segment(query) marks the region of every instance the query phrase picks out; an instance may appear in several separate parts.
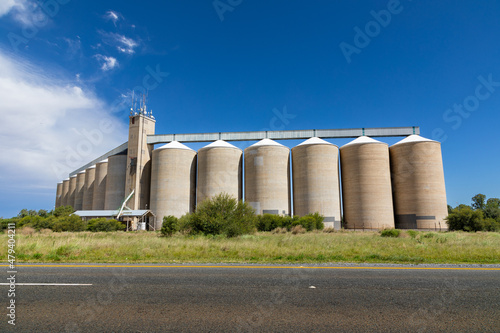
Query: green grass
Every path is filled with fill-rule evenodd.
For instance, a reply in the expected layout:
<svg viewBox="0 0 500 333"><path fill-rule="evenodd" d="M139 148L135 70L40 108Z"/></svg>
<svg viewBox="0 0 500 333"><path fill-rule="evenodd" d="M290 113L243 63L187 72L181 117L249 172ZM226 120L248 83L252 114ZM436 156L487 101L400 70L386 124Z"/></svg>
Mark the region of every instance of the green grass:
<svg viewBox="0 0 500 333"><path fill-rule="evenodd" d="M18 262L82 262L105 263L172 263L187 262L210 263L318 263L337 262L400 263L453 263L500 264L500 233L428 232L401 232L400 237L382 237L378 232L359 232L345 231L331 233L311 232L293 235L289 232L284 234L259 233L232 238L216 236L185 236L178 234L165 238L154 232L118 232L34 233L26 236L19 232L17 236L16 253ZM7 259L7 234L0 234L0 256Z"/></svg>

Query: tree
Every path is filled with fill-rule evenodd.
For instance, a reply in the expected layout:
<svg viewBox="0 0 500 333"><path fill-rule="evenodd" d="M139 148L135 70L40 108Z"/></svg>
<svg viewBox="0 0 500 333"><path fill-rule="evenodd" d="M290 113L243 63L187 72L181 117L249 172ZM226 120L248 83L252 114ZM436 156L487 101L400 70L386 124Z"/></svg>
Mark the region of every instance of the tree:
<svg viewBox="0 0 500 333"><path fill-rule="evenodd" d="M484 214L486 218L490 218L496 220L500 222L500 199L498 198L492 198L488 199L484 209Z"/></svg>
<svg viewBox="0 0 500 333"><path fill-rule="evenodd" d="M484 194L476 194L472 199L472 208L475 209L484 210L486 197Z"/></svg>
<svg viewBox="0 0 500 333"><path fill-rule="evenodd" d="M480 210L473 210L469 207L463 207L459 208L455 208L452 213L447 216L446 220L450 230L478 231L483 230L483 212Z"/></svg>

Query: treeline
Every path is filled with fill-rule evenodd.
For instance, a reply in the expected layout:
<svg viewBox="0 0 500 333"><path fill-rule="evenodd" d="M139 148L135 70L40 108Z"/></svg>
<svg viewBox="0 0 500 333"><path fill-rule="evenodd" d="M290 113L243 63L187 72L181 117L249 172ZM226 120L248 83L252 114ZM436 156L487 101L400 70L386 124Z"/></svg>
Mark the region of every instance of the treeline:
<svg viewBox="0 0 500 333"><path fill-rule="evenodd" d="M185 234L224 235L228 237L232 237L251 233L257 231L272 231L278 228L289 231L295 228L296 232L308 231L324 228L323 217L317 213L300 217L281 216L269 214L260 215L256 215L253 208L247 203L242 201L238 201L234 198L224 193L206 200L196 207L195 212L185 215L180 218L172 216L164 217L161 232L164 236L170 236L177 231Z"/></svg>
<svg viewBox="0 0 500 333"><path fill-rule="evenodd" d="M24 209L20 211L17 217L6 219L0 219L0 230L6 229L9 223L15 223L17 228L29 227L37 231L44 229L49 229L55 232L72 231L70 232L87 231L91 231L95 232L100 231L112 231L125 230L126 226L122 223L116 220L102 218L92 219L88 221L83 221L78 215L71 215L74 211L73 207L69 206L62 206L51 211L41 210L37 211Z"/></svg>
<svg viewBox="0 0 500 333"><path fill-rule="evenodd" d="M500 198L489 198L488 200L484 194L477 194L472 199L471 205L461 204L454 208L448 205L448 213L447 222L450 230L460 230L472 232L479 231L500 231Z"/></svg>

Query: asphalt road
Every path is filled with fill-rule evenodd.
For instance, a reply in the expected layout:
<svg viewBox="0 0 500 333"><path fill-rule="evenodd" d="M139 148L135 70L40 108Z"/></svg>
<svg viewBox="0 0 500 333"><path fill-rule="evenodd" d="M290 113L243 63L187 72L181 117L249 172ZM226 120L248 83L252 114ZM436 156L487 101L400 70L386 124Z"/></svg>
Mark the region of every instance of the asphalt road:
<svg viewBox="0 0 500 333"><path fill-rule="evenodd" d="M18 267L16 282L34 285L16 285L16 328L7 323L8 286L0 285L2 316L0 332L269 332L500 332L500 270L418 269L374 268L301 268L288 266L210 267L139 267L131 265L127 267L105 267L52 265L56 267ZM91 284L87 285L37 285L40 283ZM8 278L6 266L0 268Z"/></svg>

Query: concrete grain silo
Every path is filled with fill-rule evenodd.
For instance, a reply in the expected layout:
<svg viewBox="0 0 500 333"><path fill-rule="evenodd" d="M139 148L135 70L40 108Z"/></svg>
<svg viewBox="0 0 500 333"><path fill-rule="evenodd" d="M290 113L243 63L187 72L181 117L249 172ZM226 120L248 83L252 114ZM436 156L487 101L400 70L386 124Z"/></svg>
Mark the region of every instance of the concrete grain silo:
<svg viewBox="0 0 500 333"><path fill-rule="evenodd" d="M69 178L68 178L63 181L62 193L61 200L61 206L65 206L68 205L69 199L69 185L70 181Z"/></svg>
<svg viewBox="0 0 500 333"><path fill-rule="evenodd" d="M339 151L338 147L330 143L319 138L314 137L305 141L292 149L293 201L294 215L302 216L317 212L324 216L324 221L325 227L334 227L339 230L341 226L340 192L339 181Z"/></svg>
<svg viewBox="0 0 500 333"><path fill-rule="evenodd" d="M238 148L222 140L218 140L202 148L198 152L198 168L197 191L197 205L204 200L223 192L228 194L238 200L242 200L242 151Z"/></svg>
<svg viewBox="0 0 500 333"><path fill-rule="evenodd" d="M190 212L193 212L195 208L196 192L196 152L175 140L159 148L153 150L152 159L150 205L151 209L156 216L156 222L155 229L160 229L163 221L163 217L171 215L178 217Z"/></svg>
<svg viewBox="0 0 500 333"><path fill-rule="evenodd" d="M125 198L126 173L127 169L127 149L121 153L108 157L108 162L106 186L105 197L105 203L104 210L115 210L119 209Z"/></svg>
<svg viewBox="0 0 500 333"><path fill-rule="evenodd" d="M391 170L393 177L392 183L394 198L395 224L396 228L407 229L437 229L444 230L449 229L444 219L448 214L443 166L441 150L441 143L415 135L411 135L390 147Z"/></svg>
<svg viewBox="0 0 500 333"><path fill-rule="evenodd" d="M105 200L105 193L106 189L107 175L108 159L107 159L100 162L96 163L95 179L94 184L93 198L92 209L95 210L104 210Z"/></svg>
<svg viewBox="0 0 500 333"><path fill-rule="evenodd" d="M82 210L92 210L94 187L95 178L96 170L96 166L94 165L86 169L85 176L84 196L83 201Z"/></svg>
<svg viewBox="0 0 500 333"><path fill-rule="evenodd" d="M245 201L249 203L255 210L257 215L266 213L284 215L290 215L290 149L270 139L264 139L245 149L244 153L245 179Z"/></svg>
<svg viewBox="0 0 500 333"><path fill-rule="evenodd" d="M67 205L72 206L74 210L75 205L76 195L76 191L77 175L74 175L70 177L69 185L68 198Z"/></svg>
<svg viewBox="0 0 500 333"><path fill-rule="evenodd" d="M63 182L59 182L58 184L57 182L56 197L55 208L57 208L61 206L62 195L63 187Z"/></svg>
<svg viewBox="0 0 500 333"><path fill-rule="evenodd" d="M394 228L394 217L391 182L389 155L388 145L368 137L362 136L345 145L340 148L340 154L344 220L348 229L375 229Z"/></svg>
<svg viewBox="0 0 500 333"><path fill-rule="evenodd" d="M75 195L75 202L74 209L77 210L82 210L83 204L84 191L85 179L85 171L82 171L77 174L76 184Z"/></svg>

